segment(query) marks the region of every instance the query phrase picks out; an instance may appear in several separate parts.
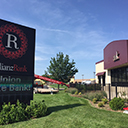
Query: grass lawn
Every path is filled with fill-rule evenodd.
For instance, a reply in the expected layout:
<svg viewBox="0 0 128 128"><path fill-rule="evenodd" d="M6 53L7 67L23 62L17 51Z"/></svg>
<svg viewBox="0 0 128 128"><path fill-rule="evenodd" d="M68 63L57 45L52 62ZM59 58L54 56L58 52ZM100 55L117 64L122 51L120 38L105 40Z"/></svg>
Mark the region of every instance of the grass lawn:
<svg viewBox="0 0 128 128"><path fill-rule="evenodd" d="M50 86L50 87L55 88L59 89L58 88L58 84L53 84L51 85ZM67 86L63 85L64 86L60 85L59 84L59 88L64 88L62 89L69 88Z"/></svg>
<svg viewBox="0 0 128 128"><path fill-rule="evenodd" d="M48 94L34 94L34 100L38 101L45 100L45 102L49 109L50 114L48 116L40 118L28 120L29 121L20 122L12 124L0 126L0 128L128 128L128 115L126 114L115 112L108 111L92 107L88 101L88 100L81 98L76 97L72 97L68 94L63 91L61 91L57 94L52 95Z"/></svg>

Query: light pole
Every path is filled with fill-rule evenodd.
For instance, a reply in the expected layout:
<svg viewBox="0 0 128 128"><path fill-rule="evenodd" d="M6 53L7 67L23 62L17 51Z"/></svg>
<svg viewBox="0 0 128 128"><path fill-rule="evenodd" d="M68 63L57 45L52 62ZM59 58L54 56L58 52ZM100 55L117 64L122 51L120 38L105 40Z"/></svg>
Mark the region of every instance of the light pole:
<svg viewBox="0 0 128 128"><path fill-rule="evenodd" d="M82 74L82 82L84 78L84 74Z"/></svg>
<svg viewBox="0 0 128 128"><path fill-rule="evenodd" d="M93 72L94 74L94 89L96 92L96 85L95 76L95 72Z"/></svg>
<svg viewBox="0 0 128 128"><path fill-rule="evenodd" d="M93 72L94 74L94 84L95 82L95 72Z"/></svg>

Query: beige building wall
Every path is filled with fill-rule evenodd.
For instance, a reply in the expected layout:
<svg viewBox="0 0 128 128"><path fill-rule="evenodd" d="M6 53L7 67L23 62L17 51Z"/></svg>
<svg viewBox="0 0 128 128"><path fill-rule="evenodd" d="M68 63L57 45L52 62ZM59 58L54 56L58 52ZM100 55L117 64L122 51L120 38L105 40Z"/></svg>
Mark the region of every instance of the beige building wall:
<svg viewBox="0 0 128 128"><path fill-rule="evenodd" d="M105 70L104 67L104 61L103 61L96 63L96 75L97 73L106 72L105 75L105 83L107 84L111 83L111 71L109 70ZM98 76L96 76L96 83L98 83ZM102 81L101 82L102 84Z"/></svg>
<svg viewBox="0 0 128 128"><path fill-rule="evenodd" d="M106 80L106 84L111 84L111 70L106 70L106 77L105 75Z"/></svg>
<svg viewBox="0 0 128 128"><path fill-rule="evenodd" d="M75 83L75 78L71 78L70 80L70 84L71 82Z"/></svg>
<svg viewBox="0 0 128 128"><path fill-rule="evenodd" d="M104 69L104 61L96 63L96 72L97 73L95 74L99 73L106 71ZM96 82L97 84L98 82L98 76L96 75ZM102 82L102 81L101 80L101 82Z"/></svg>

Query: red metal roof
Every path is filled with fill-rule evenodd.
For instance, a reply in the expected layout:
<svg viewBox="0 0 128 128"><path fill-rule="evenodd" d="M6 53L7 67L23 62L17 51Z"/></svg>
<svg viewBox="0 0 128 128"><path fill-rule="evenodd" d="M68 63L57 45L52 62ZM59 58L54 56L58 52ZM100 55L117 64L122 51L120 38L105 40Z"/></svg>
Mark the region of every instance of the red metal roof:
<svg viewBox="0 0 128 128"><path fill-rule="evenodd" d="M96 76L101 76L105 74L105 72L99 72L101 73L97 73Z"/></svg>
<svg viewBox="0 0 128 128"><path fill-rule="evenodd" d="M104 49L104 69L110 69L118 66L123 65L128 63L128 40L116 40L118 41L114 41L108 44Z"/></svg>
<svg viewBox="0 0 128 128"><path fill-rule="evenodd" d="M95 63L97 64L105 61L103 60L99 61Z"/></svg>

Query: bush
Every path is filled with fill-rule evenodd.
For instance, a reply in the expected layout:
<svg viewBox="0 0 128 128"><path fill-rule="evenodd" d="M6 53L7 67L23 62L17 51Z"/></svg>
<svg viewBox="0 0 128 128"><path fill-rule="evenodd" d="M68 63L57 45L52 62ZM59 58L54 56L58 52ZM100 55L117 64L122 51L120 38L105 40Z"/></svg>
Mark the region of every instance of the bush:
<svg viewBox="0 0 128 128"><path fill-rule="evenodd" d="M96 93L95 98L97 98L98 101L101 101L103 97L102 93Z"/></svg>
<svg viewBox="0 0 128 128"><path fill-rule="evenodd" d="M107 93L105 91L101 91L103 97L106 98L107 98Z"/></svg>
<svg viewBox="0 0 128 128"><path fill-rule="evenodd" d="M15 104L12 104L11 106L10 102L7 104L2 105L2 109L0 113L0 124L6 124L15 122L22 121L26 120L27 118L25 114L25 111L23 107L23 104L22 104L17 100L16 106Z"/></svg>
<svg viewBox="0 0 128 128"><path fill-rule="evenodd" d="M76 91L75 94L76 96L78 93L78 91Z"/></svg>
<svg viewBox="0 0 128 128"><path fill-rule="evenodd" d="M2 109L0 113L0 125L12 123L22 121L24 121L31 118L32 117L38 117L45 116L47 113L47 106L43 103L45 102L38 102L40 103L33 102L32 101L30 105L31 106L27 105L21 103L17 100L16 106L15 104L10 104L10 102L7 104L2 105Z"/></svg>
<svg viewBox="0 0 128 128"><path fill-rule="evenodd" d="M47 109L47 108L44 102L43 101L38 103L35 102L37 101L31 101L30 104L30 106L27 106L25 110L28 115L29 119L31 117L37 118L35 117L41 117L46 115Z"/></svg>
<svg viewBox="0 0 128 128"><path fill-rule="evenodd" d="M110 108L114 110L121 110L125 107L124 103L124 99L119 98L121 97L118 98L116 97L112 99L109 103Z"/></svg>
<svg viewBox="0 0 128 128"><path fill-rule="evenodd" d="M79 92L78 95L81 95L83 93Z"/></svg>
<svg viewBox="0 0 128 128"><path fill-rule="evenodd" d="M84 88L82 91L81 89L81 93L84 94L85 92Z"/></svg>
<svg viewBox="0 0 128 128"><path fill-rule="evenodd" d="M104 106L103 102L99 102L98 105L98 107L104 107Z"/></svg>
<svg viewBox="0 0 128 128"><path fill-rule="evenodd" d="M93 101L94 105L97 101L97 98L94 98Z"/></svg>
<svg viewBox="0 0 128 128"><path fill-rule="evenodd" d="M65 87L64 92L66 92L66 88Z"/></svg>
<svg viewBox="0 0 128 128"><path fill-rule="evenodd" d="M102 99L102 98L106 97L106 93L103 91L96 91L98 92L93 92L85 93L87 94L83 97L88 99L92 101L93 101L94 98L97 98L97 101L101 101Z"/></svg>
<svg viewBox="0 0 128 128"><path fill-rule="evenodd" d="M128 103L128 99L127 98L123 99L126 100L124 102Z"/></svg>
<svg viewBox="0 0 128 128"><path fill-rule="evenodd" d="M79 91L83 90L84 86L85 85L77 84L76 83L76 87L78 90Z"/></svg>
<svg viewBox="0 0 128 128"><path fill-rule="evenodd" d="M87 90L94 90L94 86L91 84L87 85L86 86Z"/></svg>
<svg viewBox="0 0 128 128"><path fill-rule="evenodd" d="M108 100L109 99L106 98L102 99L103 104L107 104Z"/></svg>

